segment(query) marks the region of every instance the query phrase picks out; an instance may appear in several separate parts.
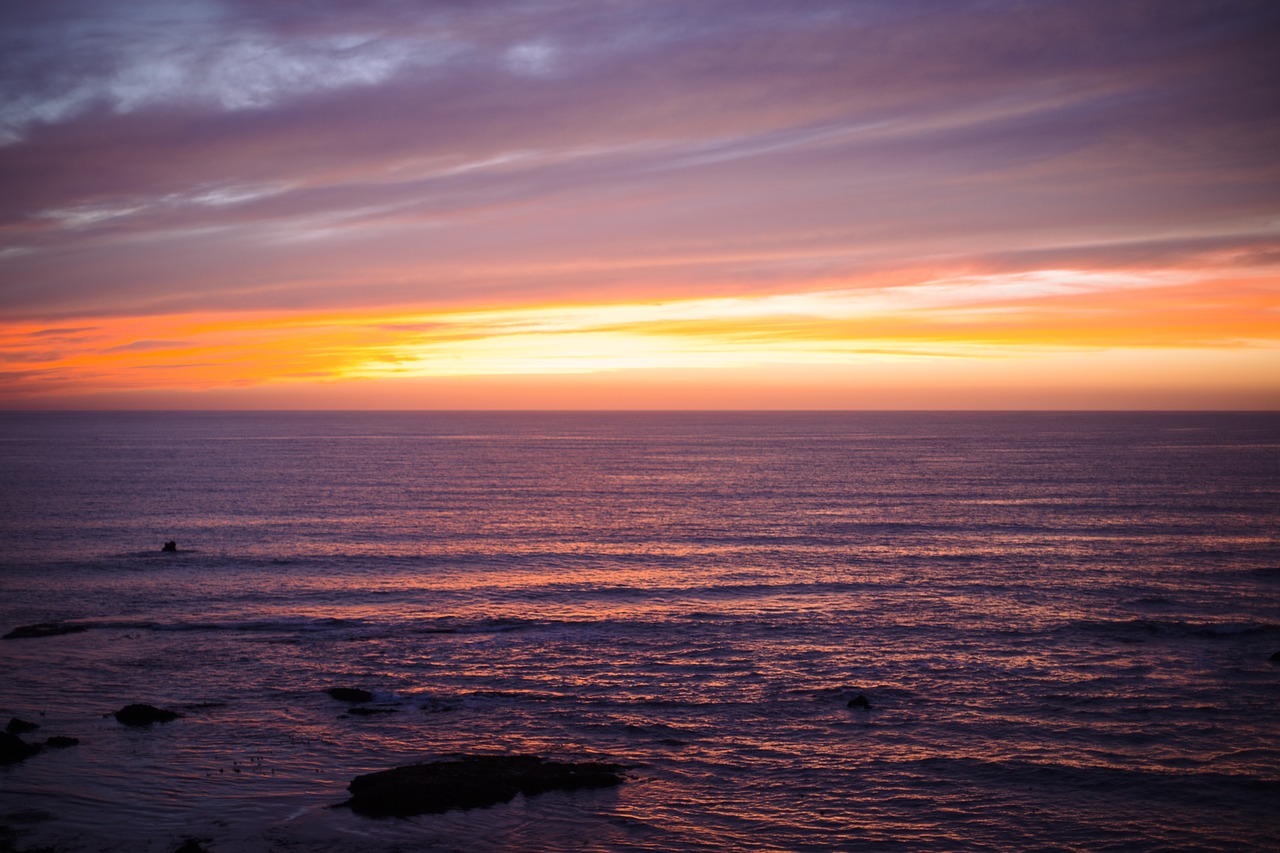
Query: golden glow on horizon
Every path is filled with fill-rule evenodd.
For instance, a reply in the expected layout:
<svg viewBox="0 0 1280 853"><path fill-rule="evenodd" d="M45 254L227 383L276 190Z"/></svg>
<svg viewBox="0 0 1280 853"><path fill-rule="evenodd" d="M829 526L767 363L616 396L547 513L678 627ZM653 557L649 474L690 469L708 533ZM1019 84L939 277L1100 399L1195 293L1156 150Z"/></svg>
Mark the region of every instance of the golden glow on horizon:
<svg viewBox="0 0 1280 853"><path fill-rule="evenodd" d="M1032 341L973 334L972 325L1002 321L1013 304L1046 297L1090 293L1104 288L1153 287L1184 279L1172 273L1112 276L1069 270L1046 270L1029 273L929 280L914 285L739 297L723 297L605 305L576 305L506 309L401 318L404 327L421 327L420 342L383 351L377 359L355 365L344 375L366 377L396 375L434 376L581 373L629 369L738 368L764 364L849 364L873 358L963 357L978 358L1013 355L991 347L1027 347ZM1060 343L1040 333L1034 343L1050 350Z"/></svg>
<svg viewBox="0 0 1280 853"><path fill-rule="evenodd" d="M198 391L309 384L347 389L389 380L608 374L624 385L630 375L710 371L738 383L779 368L821 368L822 382L844 388L895 381L908 390L930 382L908 365L925 362L936 377L957 375L940 365L962 365L961 375L975 387L1033 388L1045 380L1064 388L1128 383L1136 388L1231 385L1274 396L1280 374L1280 306L1275 277L1218 269L1211 275L1164 271L1112 273L1074 270L1040 270L1006 274L920 277L915 284L827 289L813 292L591 304L527 306L447 311L313 312L180 315L138 318L81 318L56 324L12 325L0 332L0 359L5 365L4 403L97 392ZM1200 362L1213 365L1216 376L1193 375Z"/></svg>

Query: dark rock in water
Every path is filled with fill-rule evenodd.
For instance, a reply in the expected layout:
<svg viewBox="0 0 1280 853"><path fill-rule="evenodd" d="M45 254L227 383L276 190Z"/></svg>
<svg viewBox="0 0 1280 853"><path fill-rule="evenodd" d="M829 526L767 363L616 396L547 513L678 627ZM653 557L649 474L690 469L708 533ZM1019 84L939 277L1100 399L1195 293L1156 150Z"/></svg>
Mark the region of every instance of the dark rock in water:
<svg viewBox="0 0 1280 853"><path fill-rule="evenodd" d="M1280 651L1279 651L1270 656L1269 661L1274 664L1280 664Z"/></svg>
<svg viewBox="0 0 1280 853"><path fill-rule="evenodd" d="M166 541L162 547L162 552L175 552L178 550L175 541Z"/></svg>
<svg viewBox="0 0 1280 853"><path fill-rule="evenodd" d="M868 710L872 708L870 701L865 695L860 694L847 702L847 707L850 708Z"/></svg>
<svg viewBox="0 0 1280 853"><path fill-rule="evenodd" d="M131 726L147 726L157 722L169 722L182 716L175 712L145 704L131 704L114 713L115 717L120 723Z"/></svg>
<svg viewBox="0 0 1280 853"><path fill-rule="evenodd" d="M46 637L87 631L89 627L85 625L51 622L17 627L4 635L1 639L13 639Z"/></svg>
<svg viewBox="0 0 1280 853"><path fill-rule="evenodd" d="M78 738L63 736L55 736L49 738L44 742L43 746L49 748L66 748L78 745L80 742Z"/></svg>
<svg viewBox="0 0 1280 853"><path fill-rule="evenodd" d="M202 844L212 841L208 838L186 838L180 846L175 849L174 853L210 853Z"/></svg>
<svg viewBox="0 0 1280 853"><path fill-rule="evenodd" d="M14 734L7 732L0 732L0 765L14 764L34 755L40 751L40 746L27 743Z"/></svg>
<svg viewBox="0 0 1280 853"><path fill-rule="evenodd" d="M335 687L336 688L330 688L325 691L329 696L336 700L354 703L362 703L371 701L375 698L372 693L363 689Z"/></svg>
<svg viewBox="0 0 1280 853"><path fill-rule="evenodd" d="M509 801L518 794L531 796L553 790L570 790L611 787L622 783L622 765L608 763L550 761L534 755L511 756L465 756L452 760L403 766L356 777L347 787L353 796L343 805L362 815L373 817L400 817L490 806Z"/></svg>
<svg viewBox="0 0 1280 853"><path fill-rule="evenodd" d="M449 704L437 699L429 699L422 706L423 711L429 713L441 713L450 712L456 710L455 706Z"/></svg>
<svg viewBox="0 0 1280 853"><path fill-rule="evenodd" d="M41 727L37 723L26 721L15 717L10 719L5 729L8 733L17 734L27 733L38 730Z"/></svg>
<svg viewBox="0 0 1280 853"><path fill-rule="evenodd" d="M350 715L363 716L369 716L383 714L388 714L397 713L397 708L378 708L352 707L346 713Z"/></svg>

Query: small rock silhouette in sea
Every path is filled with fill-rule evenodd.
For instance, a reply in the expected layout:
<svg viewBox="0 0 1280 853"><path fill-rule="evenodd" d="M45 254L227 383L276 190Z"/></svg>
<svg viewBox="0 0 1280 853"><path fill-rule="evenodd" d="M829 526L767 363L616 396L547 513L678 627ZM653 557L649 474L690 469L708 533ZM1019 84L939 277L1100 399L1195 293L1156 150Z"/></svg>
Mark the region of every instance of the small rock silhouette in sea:
<svg viewBox="0 0 1280 853"><path fill-rule="evenodd" d="M18 639L47 637L81 632L89 630L88 625L71 624L55 622L48 622L22 626L13 629L4 635L1 639Z"/></svg>
<svg viewBox="0 0 1280 853"><path fill-rule="evenodd" d="M176 542L171 540L164 543L162 548L162 552L175 552L178 550L177 547Z"/></svg>
<svg viewBox="0 0 1280 853"><path fill-rule="evenodd" d="M10 733L15 734L29 733L37 730L40 728L39 724L14 717L9 720L5 730Z"/></svg>
<svg viewBox="0 0 1280 853"><path fill-rule="evenodd" d="M182 716L173 711L139 703L140 704L131 704L115 712L114 717L122 724L136 727L147 726L159 722L169 722Z"/></svg>
<svg viewBox="0 0 1280 853"><path fill-rule="evenodd" d="M847 707L850 708L865 710L870 710L872 706L869 700L865 695L860 694L847 702Z"/></svg>
<svg viewBox="0 0 1280 853"><path fill-rule="evenodd" d="M353 703L360 703L369 702L374 699L374 695L369 691L357 688L335 687L330 688L325 691L330 697L336 700Z"/></svg>

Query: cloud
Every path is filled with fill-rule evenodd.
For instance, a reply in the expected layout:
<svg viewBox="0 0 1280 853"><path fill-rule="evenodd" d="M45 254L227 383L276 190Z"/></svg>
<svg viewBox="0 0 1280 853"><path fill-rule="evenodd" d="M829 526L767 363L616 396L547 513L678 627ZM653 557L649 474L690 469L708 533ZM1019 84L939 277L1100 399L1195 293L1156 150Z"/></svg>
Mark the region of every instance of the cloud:
<svg viewBox="0 0 1280 853"><path fill-rule="evenodd" d="M138 340L104 349L104 352L112 353L117 352L143 352L157 350L169 350L185 348L191 345L189 341L151 340Z"/></svg>
<svg viewBox="0 0 1280 853"><path fill-rule="evenodd" d="M59 327L42 329L29 333L33 337L70 337L68 338L80 337L87 333L96 331L98 327L90 326L80 326L76 327Z"/></svg>
<svg viewBox="0 0 1280 853"><path fill-rule="evenodd" d="M677 304L692 312L702 299L781 300L831 293L822 310L929 303L962 324L1023 292L1067 300L1134 291L1133 279L1232 266L1265 272L1280 241L1280 69L1270 58L1280 34L1280 7L1264 2L893 2L781 4L762 0L483 3L318 0L305 8L234 0L113 3L7 4L0 18L0 311L39 326L200 312L382 311L412 315L550 305ZM1036 278L1049 270L1073 270L1074 278ZM114 346L147 341L145 329Z"/></svg>
<svg viewBox="0 0 1280 853"><path fill-rule="evenodd" d="M64 122L99 106L121 115L169 103L226 110L258 109L318 91L374 86L410 68L424 69L447 61L454 50L448 39L421 31L405 37L381 29L284 34L261 28L252 19L233 17L233 9L208 2L144 2L85 6L50 4L45 18L31 13L1 42L17 71L0 90L0 142L19 142L32 124Z"/></svg>

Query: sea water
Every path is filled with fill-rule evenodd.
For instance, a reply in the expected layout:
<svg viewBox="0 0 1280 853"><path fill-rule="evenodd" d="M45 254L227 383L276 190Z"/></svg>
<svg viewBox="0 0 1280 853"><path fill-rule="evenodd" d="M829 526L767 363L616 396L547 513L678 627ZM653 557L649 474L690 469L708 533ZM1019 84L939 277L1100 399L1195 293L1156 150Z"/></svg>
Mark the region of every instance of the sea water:
<svg viewBox="0 0 1280 853"><path fill-rule="evenodd" d="M1275 414L895 413L11 413L0 415L0 629L57 621L88 628L75 634L0 641L0 714L40 723L28 741L67 735L81 742L0 768L0 850L169 851L195 837L210 851L541 850L1240 850L1280 848L1280 638L1280 417ZM338 808L354 775L461 753L536 755L627 764L627 782L614 790L551 793L477 810L378 821ZM178 711L181 719L134 730L110 714L136 701ZM324 690L356 686L376 695L362 715Z"/></svg>

